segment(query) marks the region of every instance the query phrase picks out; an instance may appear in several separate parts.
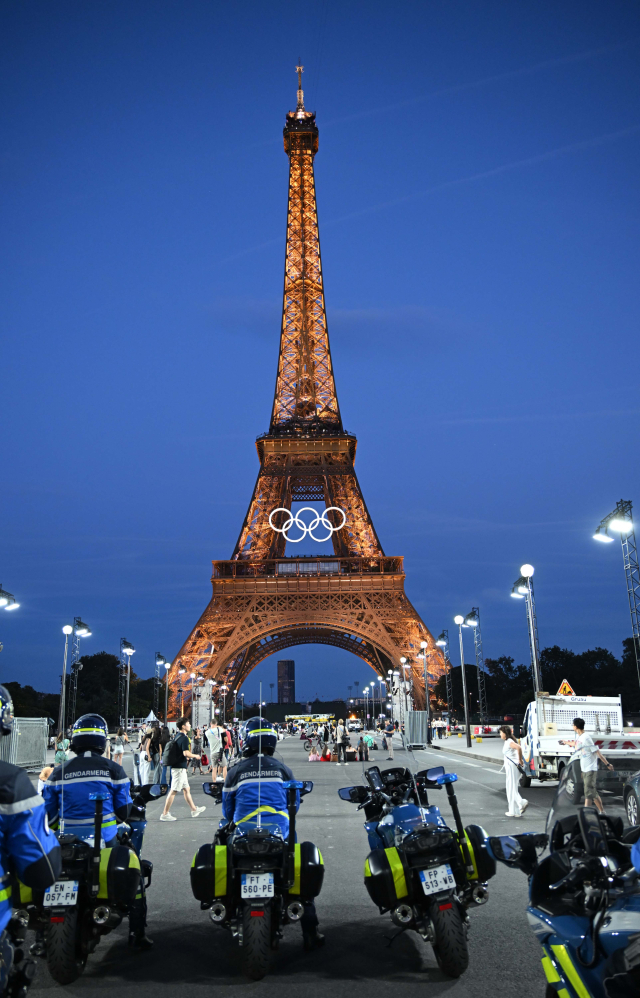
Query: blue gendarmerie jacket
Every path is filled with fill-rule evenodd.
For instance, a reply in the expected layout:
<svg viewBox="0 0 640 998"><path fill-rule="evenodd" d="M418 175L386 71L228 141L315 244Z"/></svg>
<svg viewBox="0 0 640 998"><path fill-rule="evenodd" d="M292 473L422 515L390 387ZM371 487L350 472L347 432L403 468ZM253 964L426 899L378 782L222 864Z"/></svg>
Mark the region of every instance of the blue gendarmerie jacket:
<svg viewBox="0 0 640 998"><path fill-rule="evenodd" d="M117 820L126 821L131 806L130 781L122 767L113 761L106 759L97 753L86 752L55 768L44 785L44 797L48 818L51 823L64 818L64 832L86 837L93 835L95 819L96 801L90 799L90 795L99 792L106 792L108 797L103 803L102 836L106 844L115 837Z"/></svg>
<svg viewBox="0 0 640 998"><path fill-rule="evenodd" d="M224 817L228 820L232 820L241 827L246 824L256 827L258 813L262 815L262 823L279 826L285 838L288 834L289 824L287 808L287 792L282 783L294 779L293 773L285 764L271 756L265 755L254 755L240 761L228 771L223 789L222 806ZM300 802L299 791L296 791L296 812Z"/></svg>
<svg viewBox="0 0 640 998"><path fill-rule="evenodd" d="M37 890L45 890L55 882L61 871L61 855L57 837L48 827L43 799L35 790L25 771L9 763L0 762L0 933L4 930L11 916L12 909L10 875L14 872L25 885Z"/></svg>

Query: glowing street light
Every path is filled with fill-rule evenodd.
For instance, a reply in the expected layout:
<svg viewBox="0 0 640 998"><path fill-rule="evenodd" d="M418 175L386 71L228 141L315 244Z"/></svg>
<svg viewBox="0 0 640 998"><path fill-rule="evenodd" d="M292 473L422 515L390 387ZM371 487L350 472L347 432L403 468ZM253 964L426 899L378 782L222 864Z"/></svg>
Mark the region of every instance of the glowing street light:
<svg viewBox="0 0 640 998"><path fill-rule="evenodd" d="M10 611L17 609L20 605L16 600L15 596L2 588L2 584L0 582L0 608Z"/></svg>
<svg viewBox="0 0 640 998"><path fill-rule="evenodd" d="M521 566L520 575L512 587L511 596L515 598L526 600L526 609L534 692L537 694L541 692L542 688L538 634L533 583L532 579L535 570L533 566L527 563Z"/></svg>
<svg viewBox="0 0 640 998"><path fill-rule="evenodd" d="M620 536L628 598L632 627L632 634L638 677L640 683L640 575L631 500L620 500L613 511L601 521L593 536L595 540L602 542L611 542L615 539L608 534L612 530Z"/></svg>

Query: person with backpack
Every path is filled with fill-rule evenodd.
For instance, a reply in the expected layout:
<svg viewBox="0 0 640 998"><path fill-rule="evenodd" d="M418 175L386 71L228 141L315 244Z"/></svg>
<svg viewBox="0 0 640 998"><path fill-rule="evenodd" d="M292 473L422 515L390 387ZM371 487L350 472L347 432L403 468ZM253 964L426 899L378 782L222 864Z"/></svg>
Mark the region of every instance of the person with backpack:
<svg viewBox="0 0 640 998"><path fill-rule="evenodd" d="M189 742L188 733L191 727L189 719L183 717L177 722L178 734L167 746L168 764L171 768L171 785L162 814L160 816L160 821L173 821L177 820L170 810L176 795L179 791L183 792L185 800L190 808L192 817L195 818L205 810L205 806L197 807L194 803L190 791L187 774L188 760L195 758L199 760L201 756L195 755L189 749Z"/></svg>

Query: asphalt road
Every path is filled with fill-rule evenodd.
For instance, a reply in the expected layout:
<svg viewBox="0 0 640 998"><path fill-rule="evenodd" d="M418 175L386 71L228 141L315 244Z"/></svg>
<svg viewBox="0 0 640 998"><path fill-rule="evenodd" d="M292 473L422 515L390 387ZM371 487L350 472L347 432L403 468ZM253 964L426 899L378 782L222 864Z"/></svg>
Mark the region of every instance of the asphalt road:
<svg viewBox="0 0 640 998"><path fill-rule="evenodd" d="M150 803L143 855L154 862L153 882L149 894L149 935L155 940L155 950L141 955L128 950L126 923L101 941L78 982L63 989L52 980L41 960L33 990L52 996L148 996L172 998L186 989L191 998L210 996L212 987L240 995L257 993L288 997L306 990L358 998L401 988L403 998L419 998L428 984L430 995L454 998L493 998L497 993L515 991L519 998L543 998L545 985L539 951L526 921L527 883L521 872L500 867L491 884L488 904L470 913L470 964L465 976L454 982L439 971L431 947L412 932L403 933L390 948L387 937L395 930L388 916L380 916L363 887L363 863L368 850L362 812L337 797L337 788L362 782L362 766L309 763L299 740L291 738L280 743L279 754L300 779L314 780L314 792L304 799L298 821L298 838L315 841L323 853L327 872L317 908L326 943L322 950L304 953L299 926L288 926L279 950L273 953L270 975L260 982L248 982L240 971L240 950L227 933L213 925L190 893L189 866L197 846L212 839L220 817L220 808L201 793L202 776L191 778L194 801L208 805L205 813L193 820L183 798L173 804L177 822L158 822L162 803ZM464 824L478 822L491 834L542 829L555 788L536 785L523 793L531 802L523 819L507 819L504 777L497 765L468 761L444 750L416 751L417 768L441 764L460 776L456 788ZM450 811L443 792L435 798L446 819ZM394 765L401 764L407 756L396 749Z"/></svg>

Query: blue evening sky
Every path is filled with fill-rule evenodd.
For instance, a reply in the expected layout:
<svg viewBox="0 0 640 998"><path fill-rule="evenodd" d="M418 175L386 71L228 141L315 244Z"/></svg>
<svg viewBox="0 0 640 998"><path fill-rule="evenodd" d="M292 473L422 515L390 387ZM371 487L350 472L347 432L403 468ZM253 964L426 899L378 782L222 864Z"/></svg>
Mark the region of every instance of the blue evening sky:
<svg viewBox="0 0 640 998"><path fill-rule="evenodd" d="M136 645L135 671L150 676L156 651L174 657L210 597L210 561L232 553L258 471L254 438L268 427L278 352L288 167L281 143L285 112L295 105L295 62L302 57L307 108L316 109L320 135L316 174L329 326L340 403L346 427L360 438L356 469L385 552L405 556L408 594L434 634L479 604L486 655L528 660L524 606L508 596L522 562L534 563L540 640L579 651L600 644L619 654L630 627L620 548L592 543L593 528L621 497L640 502L638 462L638 177L640 170L640 7L625 0L403 2L223 3L206 0L111 0L107 2L7 0L0 6L2 244L0 314L3 331L3 515L0 580L22 602L18 612L1 615L2 677L56 690L62 661L62 625L78 614L94 629L83 650L116 652L122 635ZM362 661L323 646L294 648L300 696L331 696L374 677ZM275 681L274 661L255 671L244 689Z"/></svg>

